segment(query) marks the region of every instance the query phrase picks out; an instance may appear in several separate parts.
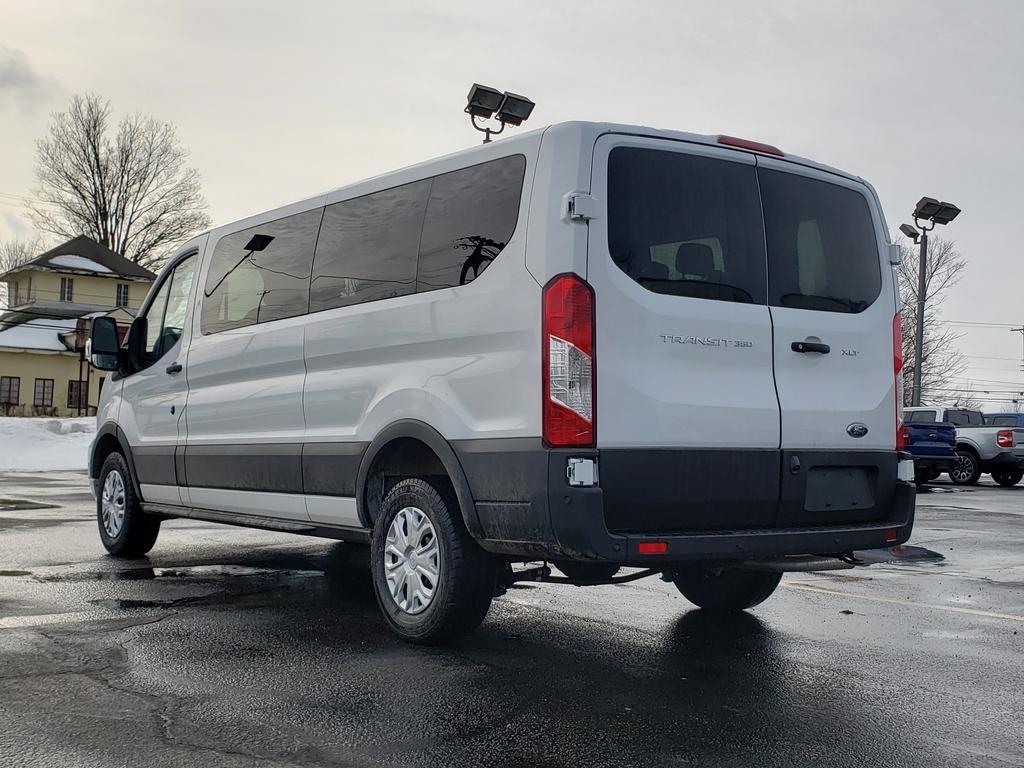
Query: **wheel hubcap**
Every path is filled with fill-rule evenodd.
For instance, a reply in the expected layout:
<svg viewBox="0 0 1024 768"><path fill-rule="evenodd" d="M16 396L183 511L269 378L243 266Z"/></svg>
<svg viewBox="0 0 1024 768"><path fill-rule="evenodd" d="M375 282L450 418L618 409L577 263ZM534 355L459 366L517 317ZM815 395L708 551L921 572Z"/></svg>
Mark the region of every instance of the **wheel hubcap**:
<svg viewBox="0 0 1024 768"><path fill-rule="evenodd" d="M399 511L390 525L384 546L384 563L385 575L391 596L398 607L406 613L414 615L424 611L430 604L438 586L440 571L439 549L435 529L427 516L420 508L406 507Z"/></svg>
<svg viewBox="0 0 1024 768"><path fill-rule="evenodd" d="M956 466L953 473L956 480L965 481L972 475L974 467L973 460L967 456L962 455L958 457Z"/></svg>
<svg viewBox="0 0 1024 768"><path fill-rule="evenodd" d="M104 529L108 536L114 538L119 534L123 526L125 514L125 485L121 473L117 470L112 470L107 475L104 483L101 498L101 518Z"/></svg>

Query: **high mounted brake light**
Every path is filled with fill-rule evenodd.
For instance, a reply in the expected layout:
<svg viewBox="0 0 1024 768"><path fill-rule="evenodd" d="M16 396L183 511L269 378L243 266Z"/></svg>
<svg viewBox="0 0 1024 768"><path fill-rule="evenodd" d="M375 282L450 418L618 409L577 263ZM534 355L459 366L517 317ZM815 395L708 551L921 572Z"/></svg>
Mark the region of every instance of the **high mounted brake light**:
<svg viewBox="0 0 1024 768"><path fill-rule="evenodd" d="M763 143L735 137L724 135L719 135L717 141L719 144L760 153L773 155L781 157L785 157L785 153L773 146Z"/></svg>
<svg viewBox="0 0 1024 768"><path fill-rule="evenodd" d="M567 273L554 277L543 290L542 347L543 438L550 447L593 447L595 443L595 384L596 370L594 365L595 345L594 294L592 288L578 275Z"/></svg>

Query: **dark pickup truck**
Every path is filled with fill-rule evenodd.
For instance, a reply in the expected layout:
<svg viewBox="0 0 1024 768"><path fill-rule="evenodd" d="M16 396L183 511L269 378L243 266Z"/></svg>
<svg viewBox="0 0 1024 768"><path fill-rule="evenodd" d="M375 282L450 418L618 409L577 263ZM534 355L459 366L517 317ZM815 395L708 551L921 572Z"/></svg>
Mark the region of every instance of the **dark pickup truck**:
<svg viewBox="0 0 1024 768"><path fill-rule="evenodd" d="M953 470L958 460L956 449L956 428L952 423L935 422L931 423L908 423L903 426L904 450L914 456L915 482L919 484L929 482L937 478L941 473Z"/></svg>

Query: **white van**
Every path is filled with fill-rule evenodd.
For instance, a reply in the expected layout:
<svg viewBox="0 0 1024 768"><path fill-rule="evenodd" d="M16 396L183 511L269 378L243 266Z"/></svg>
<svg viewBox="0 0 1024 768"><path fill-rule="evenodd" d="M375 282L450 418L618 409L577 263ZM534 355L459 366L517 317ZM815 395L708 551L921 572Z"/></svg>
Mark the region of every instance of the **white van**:
<svg viewBox="0 0 1024 768"><path fill-rule="evenodd" d="M902 544L910 535L914 513L913 462L899 454L900 331L891 247L876 194L863 180L751 141L610 124L566 123L477 147L311 198L200 234L168 262L120 349L112 320L98 318L91 339L93 364L116 372L104 391L90 463L102 542L116 556L140 556L154 545L163 518L186 517L369 543L376 594L390 627L408 641L437 642L467 632L483 619L493 596L518 577L608 584L650 573L664 574L691 602L710 610L744 610L771 595L784 571L842 566L854 550ZM616 578L623 565L648 569Z"/></svg>

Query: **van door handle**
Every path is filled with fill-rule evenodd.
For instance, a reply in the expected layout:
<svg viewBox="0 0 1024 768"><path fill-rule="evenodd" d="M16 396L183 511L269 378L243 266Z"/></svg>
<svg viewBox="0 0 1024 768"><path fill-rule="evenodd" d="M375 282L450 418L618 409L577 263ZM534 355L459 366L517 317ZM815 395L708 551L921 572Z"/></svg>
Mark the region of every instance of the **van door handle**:
<svg viewBox="0 0 1024 768"><path fill-rule="evenodd" d="M830 345L819 342L813 342L805 341L801 342L793 341L790 348L795 352L802 353L809 353L813 352L817 353L826 354L830 353Z"/></svg>
<svg viewBox="0 0 1024 768"><path fill-rule="evenodd" d="M178 373L182 371L182 365L178 363L174 363L166 367L166 373L173 375Z"/></svg>

